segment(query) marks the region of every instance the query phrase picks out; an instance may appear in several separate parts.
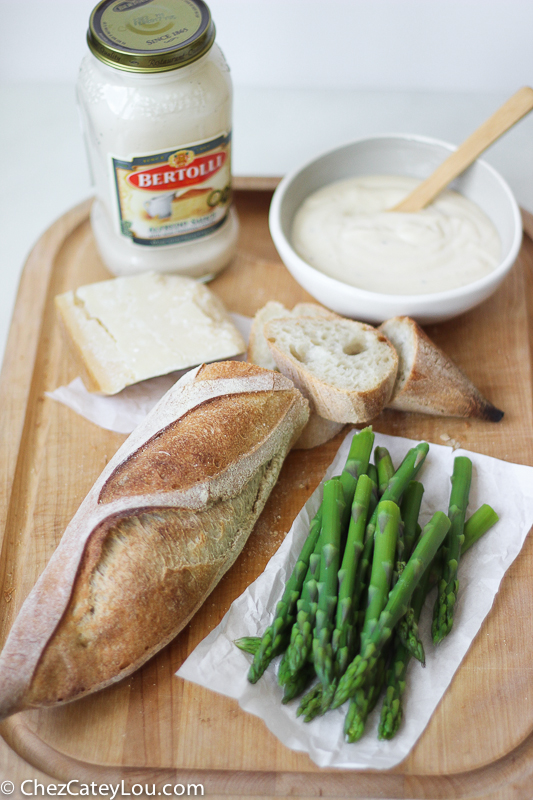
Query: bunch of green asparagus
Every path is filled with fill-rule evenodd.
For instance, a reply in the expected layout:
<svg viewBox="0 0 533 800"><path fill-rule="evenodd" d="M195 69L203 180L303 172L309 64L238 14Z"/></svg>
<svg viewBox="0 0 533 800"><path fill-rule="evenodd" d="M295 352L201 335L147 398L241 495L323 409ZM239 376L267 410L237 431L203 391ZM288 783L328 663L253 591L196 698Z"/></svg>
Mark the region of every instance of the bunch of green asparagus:
<svg viewBox="0 0 533 800"><path fill-rule="evenodd" d="M458 566L461 555L499 520L493 508L484 504L466 521L472 471L471 460L463 456L455 457L448 513L437 511L422 530L418 521L425 489L417 479L430 447L425 441L410 450L396 470L388 450L377 446L371 463L374 435L370 426L354 435L342 474L324 483L323 499L274 614L273 621L261 637L244 637L236 641L237 646L254 657L247 678L255 684L275 656L281 655L277 678L283 689L283 704L301 695L297 712L306 722L348 701L344 734L351 743L362 737L368 715L383 695L378 736L383 739L392 739L401 725L407 666L412 657L425 664L425 655L418 629L418 620L429 590L436 585L437 591L432 628L433 644L437 644L451 631L458 588Z"/></svg>

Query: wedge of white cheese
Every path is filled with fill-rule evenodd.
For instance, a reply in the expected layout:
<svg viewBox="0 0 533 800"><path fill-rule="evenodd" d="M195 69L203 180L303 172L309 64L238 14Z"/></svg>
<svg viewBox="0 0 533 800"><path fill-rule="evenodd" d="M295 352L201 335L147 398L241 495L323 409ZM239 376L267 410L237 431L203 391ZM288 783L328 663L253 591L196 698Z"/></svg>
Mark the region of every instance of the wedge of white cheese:
<svg viewBox="0 0 533 800"><path fill-rule="evenodd" d="M149 378L188 368L203 363L229 358L244 352L247 346L220 300L204 285L190 278L150 272L128 277L123 277L84 286L72 291L56 296L55 301L61 323L88 389L106 394L115 394L127 386Z"/></svg>

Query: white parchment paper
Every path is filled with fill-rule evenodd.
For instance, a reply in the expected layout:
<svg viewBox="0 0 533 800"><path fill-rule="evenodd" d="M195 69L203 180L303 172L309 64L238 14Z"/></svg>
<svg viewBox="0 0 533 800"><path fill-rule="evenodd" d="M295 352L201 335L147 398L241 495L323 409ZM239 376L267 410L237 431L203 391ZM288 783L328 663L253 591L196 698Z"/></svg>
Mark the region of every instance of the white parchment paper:
<svg viewBox="0 0 533 800"><path fill-rule="evenodd" d="M364 737L356 744L343 742L343 725L347 704L308 723L296 717L297 699L284 706L281 702L282 692L276 681L278 657L256 685L247 682L247 671L252 659L232 643L241 636L261 634L271 621L274 609L306 536L309 522L318 508L322 493L321 485L301 510L286 538L261 575L232 605L220 624L201 642L177 672L178 676L238 700L243 709L260 717L276 737L289 748L307 753L316 764L323 767L387 769L401 762L419 738L490 609L504 574L518 554L533 523L533 467L512 464L482 455L431 443L429 454L419 477L425 488L420 522L423 526L437 509L447 511L454 456L464 454L471 458L474 468L468 516L484 502L490 503L500 516L500 522L469 550L461 560L459 570L460 588L456 605L454 629L436 649L431 644L430 625L435 592L431 593L422 614L420 626L426 653L426 669L414 660L410 662L404 699L406 711L400 731L391 742L377 741L380 701L369 719ZM414 441L376 433L375 445L388 447L395 464L399 464ZM327 472L326 478L341 473L353 433L349 433Z"/></svg>
<svg viewBox="0 0 533 800"><path fill-rule="evenodd" d="M181 371L143 381L126 388L116 395L106 396L87 391L81 378L76 378L66 386L59 387L51 392L45 392L46 396L69 407L77 413L100 427L120 433L130 434L161 398L189 369ZM251 318L236 314L231 314L233 321L247 343L252 322ZM244 359L244 356L232 360Z"/></svg>

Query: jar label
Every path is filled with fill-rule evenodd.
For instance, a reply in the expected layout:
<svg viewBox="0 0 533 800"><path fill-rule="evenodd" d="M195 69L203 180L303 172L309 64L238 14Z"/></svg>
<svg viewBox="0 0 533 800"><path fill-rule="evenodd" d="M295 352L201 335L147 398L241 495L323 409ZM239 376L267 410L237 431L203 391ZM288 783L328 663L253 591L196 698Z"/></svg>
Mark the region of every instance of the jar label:
<svg viewBox="0 0 533 800"><path fill-rule="evenodd" d="M171 150L133 155L127 160L111 155L111 171L114 191L117 201L119 233L140 245L161 246L190 241L212 233L225 222L231 202L231 134L220 134L214 139L188 144Z"/></svg>

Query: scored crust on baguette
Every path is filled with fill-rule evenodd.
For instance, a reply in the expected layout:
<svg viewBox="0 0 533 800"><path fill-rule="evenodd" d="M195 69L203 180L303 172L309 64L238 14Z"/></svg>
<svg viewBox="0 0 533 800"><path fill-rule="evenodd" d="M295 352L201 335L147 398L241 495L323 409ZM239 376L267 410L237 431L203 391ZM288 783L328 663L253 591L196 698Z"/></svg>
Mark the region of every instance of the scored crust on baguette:
<svg viewBox="0 0 533 800"><path fill-rule="evenodd" d="M392 397L388 404L390 408L439 416L472 417L495 422L501 420L503 413L487 400L453 361L437 346L431 340L414 320L406 316L393 318L383 323L379 328L388 338L397 350L399 358L399 366L397 378Z"/></svg>
<svg viewBox="0 0 533 800"><path fill-rule="evenodd" d="M307 423L308 409L306 401L286 377L243 362L224 362L198 368L186 374L165 396L125 442L93 486L64 533L59 546L19 612L0 656L0 719L27 708L53 705L70 701L111 684L130 674L180 632L240 553L278 477L284 458Z"/></svg>
<svg viewBox="0 0 533 800"><path fill-rule="evenodd" d="M347 319L312 319L302 317L293 319L277 319L265 324L265 336L274 359L281 372L291 379L308 399L312 410L324 418L341 423L367 423L378 415L391 397L398 366L398 357L395 350L386 337L370 325Z"/></svg>

